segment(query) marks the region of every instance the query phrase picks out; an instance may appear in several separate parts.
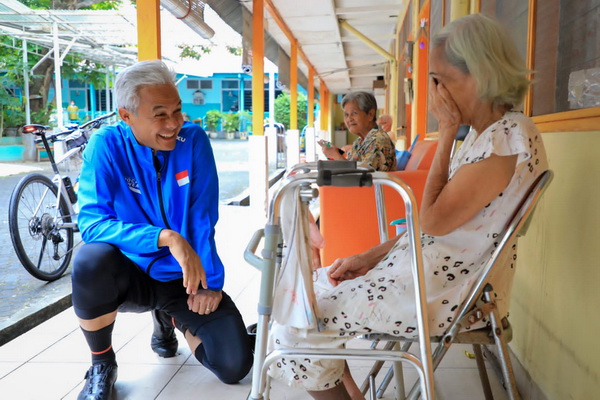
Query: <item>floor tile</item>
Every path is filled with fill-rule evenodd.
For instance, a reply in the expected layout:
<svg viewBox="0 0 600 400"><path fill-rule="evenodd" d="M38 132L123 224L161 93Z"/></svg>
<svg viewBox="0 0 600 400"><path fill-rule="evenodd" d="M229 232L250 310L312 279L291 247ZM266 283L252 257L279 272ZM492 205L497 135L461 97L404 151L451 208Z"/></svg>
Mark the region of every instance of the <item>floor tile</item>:
<svg viewBox="0 0 600 400"><path fill-rule="evenodd" d="M128 364L120 364L119 365L118 377L113 398L121 400L145 400L154 399L158 397L165 386L176 374L181 367L178 365L170 365ZM76 400L78 394L81 390L83 386L83 381L65 396L63 400Z"/></svg>
<svg viewBox="0 0 600 400"><path fill-rule="evenodd" d="M88 364L66 363L38 363L28 362L0 380L0 393L2 393L2 398L11 399L28 400L51 399L60 399L80 383L83 378Z"/></svg>

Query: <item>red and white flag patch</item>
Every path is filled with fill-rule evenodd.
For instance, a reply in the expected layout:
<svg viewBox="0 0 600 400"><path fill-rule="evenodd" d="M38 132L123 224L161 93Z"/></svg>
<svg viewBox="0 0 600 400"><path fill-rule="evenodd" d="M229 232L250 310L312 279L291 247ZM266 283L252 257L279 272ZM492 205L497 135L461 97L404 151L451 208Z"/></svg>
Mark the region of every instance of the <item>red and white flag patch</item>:
<svg viewBox="0 0 600 400"><path fill-rule="evenodd" d="M189 177L188 170L185 170L180 172L175 175L177 182L180 187L185 185L188 184L189 184Z"/></svg>

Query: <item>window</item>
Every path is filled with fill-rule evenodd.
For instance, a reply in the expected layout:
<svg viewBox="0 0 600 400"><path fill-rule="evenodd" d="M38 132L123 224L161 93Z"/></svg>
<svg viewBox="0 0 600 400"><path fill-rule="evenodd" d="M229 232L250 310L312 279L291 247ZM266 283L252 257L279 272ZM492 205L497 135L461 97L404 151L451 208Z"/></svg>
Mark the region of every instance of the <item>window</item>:
<svg viewBox="0 0 600 400"><path fill-rule="evenodd" d="M482 0L481 5L481 12L497 19L500 23L506 27L524 61L527 62L528 24L528 18L529 6L528 2L519 0L509 0L500 2L495 0ZM514 109L524 111L524 103Z"/></svg>
<svg viewBox="0 0 600 400"><path fill-rule="evenodd" d="M227 112L234 112L239 111L239 91L240 83L238 79L225 79L221 81L222 93L222 111Z"/></svg>
<svg viewBox="0 0 600 400"><path fill-rule="evenodd" d="M222 89L239 89L239 80L235 79L224 79L222 82Z"/></svg>
<svg viewBox="0 0 600 400"><path fill-rule="evenodd" d="M209 90L213 88L213 84L212 80L206 79L188 79L186 82L186 88L192 90L200 89Z"/></svg>
<svg viewBox="0 0 600 400"><path fill-rule="evenodd" d="M534 77L532 111L533 116L584 108L596 107L600 106L600 94L597 88L600 84L600 31L598 24L600 17L600 1L579 1L553 0L540 2L537 6L534 60Z"/></svg>

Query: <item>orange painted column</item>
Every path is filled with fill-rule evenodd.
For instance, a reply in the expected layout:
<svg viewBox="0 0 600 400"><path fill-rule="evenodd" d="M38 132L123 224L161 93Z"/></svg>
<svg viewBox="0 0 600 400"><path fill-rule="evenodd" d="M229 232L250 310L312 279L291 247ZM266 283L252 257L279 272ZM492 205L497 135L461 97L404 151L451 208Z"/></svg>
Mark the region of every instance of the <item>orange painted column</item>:
<svg viewBox="0 0 600 400"><path fill-rule="evenodd" d="M310 128L314 126L314 71L311 67L308 72L308 87L307 89L308 95L307 104L308 102L307 119L307 124Z"/></svg>
<svg viewBox="0 0 600 400"><path fill-rule="evenodd" d="M418 134L420 135L419 139L424 140L427 127L427 104L429 76L428 73L428 59L429 45L428 38L421 31L421 35L415 35L413 53L414 62L413 67L414 96L413 109L412 130L411 135L413 138ZM430 19L429 10L430 12L429 0L423 6L419 13L417 20L419 21L426 19L428 25Z"/></svg>
<svg viewBox="0 0 600 400"><path fill-rule="evenodd" d="M160 11L160 0L145 0L137 2L137 15L138 49L138 61L161 59L161 34Z"/></svg>
<svg viewBox="0 0 600 400"><path fill-rule="evenodd" d="M296 41L291 42L290 69L290 130L298 130L298 77L297 73L298 69L298 46Z"/></svg>
<svg viewBox="0 0 600 400"><path fill-rule="evenodd" d="M253 135L264 135L264 43L264 0L253 0L253 29L252 52L252 111Z"/></svg>
<svg viewBox="0 0 600 400"><path fill-rule="evenodd" d="M320 129L328 131L329 125L329 92L323 80L320 80L320 106L321 110L320 115Z"/></svg>

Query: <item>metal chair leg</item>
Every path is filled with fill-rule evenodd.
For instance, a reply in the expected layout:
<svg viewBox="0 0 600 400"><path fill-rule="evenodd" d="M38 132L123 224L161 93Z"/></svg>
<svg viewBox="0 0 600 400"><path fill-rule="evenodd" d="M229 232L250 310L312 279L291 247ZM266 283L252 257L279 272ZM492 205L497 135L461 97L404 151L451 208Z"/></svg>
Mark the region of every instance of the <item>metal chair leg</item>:
<svg viewBox="0 0 600 400"><path fill-rule="evenodd" d="M389 384L393 378L394 376L394 372L393 368L389 368L382 382L377 390L377 398L380 399L382 398Z"/></svg>
<svg viewBox="0 0 600 400"><path fill-rule="evenodd" d="M370 396L370 400L376 400L376 391L375 387L376 387L375 381L375 377L374 375L370 375L369 378Z"/></svg>
<svg viewBox="0 0 600 400"><path fill-rule="evenodd" d="M482 388L484 392L485 400L493 400L493 396L490 385L489 379L487 373L483 356L480 344L473 344L473 348L476 359L479 375L482 384Z"/></svg>
<svg viewBox="0 0 600 400"><path fill-rule="evenodd" d="M517 387L511 362L507 344L504 335L504 330L500 319L496 310L493 310L490 315L493 334L499 356L504 382L508 395L511 400L520 400L520 396ZM490 291L484 291L484 295L487 302L492 302Z"/></svg>
<svg viewBox="0 0 600 400"><path fill-rule="evenodd" d="M361 392L364 397L370 389L374 391L374 387L370 387L370 379L371 377L375 378L377 376L384 364L384 361L376 361L371 368L361 387ZM394 342L387 342L384 346L384 350L392 350L394 346ZM375 346L371 346L372 349L375 348L377 343L375 343Z"/></svg>

